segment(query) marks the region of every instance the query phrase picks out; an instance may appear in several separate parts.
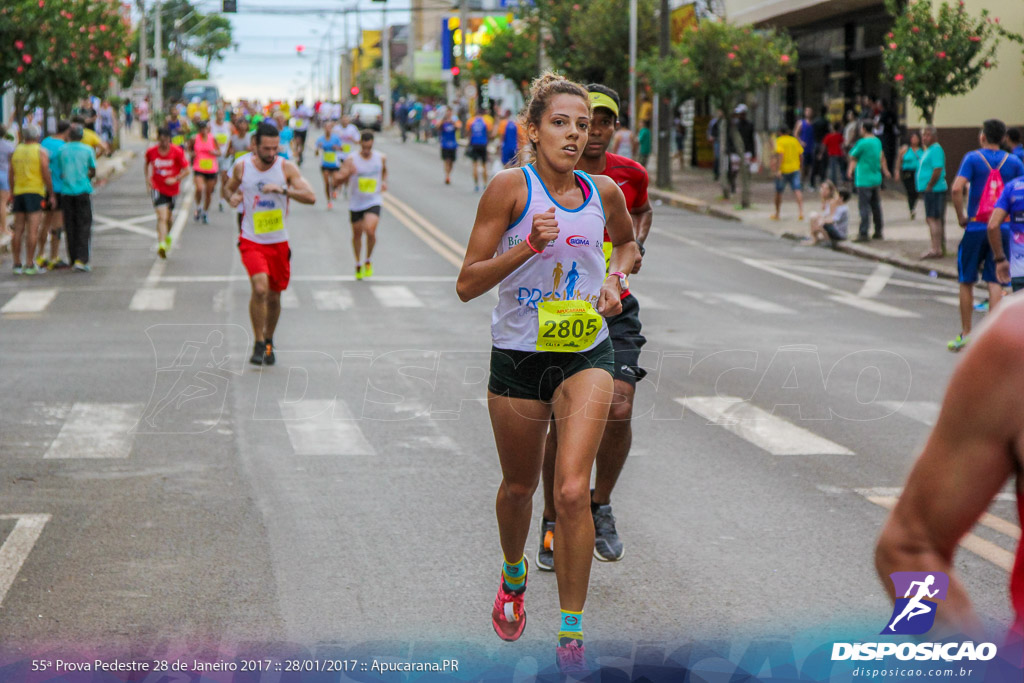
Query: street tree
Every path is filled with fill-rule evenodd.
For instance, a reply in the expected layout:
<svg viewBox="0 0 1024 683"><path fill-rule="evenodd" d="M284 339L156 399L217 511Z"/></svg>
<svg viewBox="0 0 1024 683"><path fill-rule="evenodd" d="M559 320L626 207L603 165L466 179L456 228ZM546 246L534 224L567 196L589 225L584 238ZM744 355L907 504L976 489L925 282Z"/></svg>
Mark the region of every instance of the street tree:
<svg viewBox="0 0 1024 683"><path fill-rule="evenodd" d="M796 49L790 37L773 29L757 30L749 26L737 26L724 21L705 20L686 31L680 44L674 46L669 57L644 59L637 67L660 93L675 92L680 95L709 99L728 114L719 123L720 141L732 140L735 149L742 151L744 147L738 131L731 124L729 113L750 95L780 83L796 68ZM750 165L740 162L740 173L742 188L741 205L746 208L750 207ZM728 180L729 157L724 148L719 156L723 196L729 198L731 191Z"/></svg>
<svg viewBox="0 0 1024 683"><path fill-rule="evenodd" d="M886 8L895 20L884 47L883 59L885 70L899 88L921 112L923 119L930 125L933 121L937 102L940 98L967 94L977 86L986 71L996 65L995 54L1001 37L1019 41L1021 37L1006 30L984 9L974 18L966 10L962 1L955 4L944 1L935 9L931 0L886 0Z"/></svg>
<svg viewBox="0 0 1024 683"><path fill-rule="evenodd" d="M481 47L478 58L470 63L470 77L479 82L500 73L517 85L523 93L527 92L530 82L537 74L537 23L532 21L517 21L499 29L495 34L491 42Z"/></svg>

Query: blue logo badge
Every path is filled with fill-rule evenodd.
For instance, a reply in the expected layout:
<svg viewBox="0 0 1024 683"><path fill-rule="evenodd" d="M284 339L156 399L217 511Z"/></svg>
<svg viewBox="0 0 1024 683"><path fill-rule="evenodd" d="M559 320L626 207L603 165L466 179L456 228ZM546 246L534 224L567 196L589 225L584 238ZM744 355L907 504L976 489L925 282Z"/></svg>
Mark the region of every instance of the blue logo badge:
<svg viewBox="0 0 1024 683"><path fill-rule="evenodd" d="M918 635L923 634L930 630L934 624L939 600L946 600L949 583L949 577L943 572L896 572L889 575L894 585L896 597L894 608L888 623L880 634Z"/></svg>

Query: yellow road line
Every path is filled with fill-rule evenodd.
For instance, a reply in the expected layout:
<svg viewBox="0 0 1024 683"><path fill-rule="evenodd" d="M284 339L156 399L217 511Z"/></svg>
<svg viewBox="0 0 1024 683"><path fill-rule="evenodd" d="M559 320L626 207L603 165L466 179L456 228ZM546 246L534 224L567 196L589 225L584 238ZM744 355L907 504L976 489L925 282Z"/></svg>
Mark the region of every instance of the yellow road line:
<svg viewBox="0 0 1024 683"><path fill-rule="evenodd" d="M1013 553L988 540L982 538L970 532L960 541L960 545L967 550L992 563L1008 572L1012 569L1015 557ZM984 525L996 531L1018 539L1020 538L1020 529L1011 523L989 513L985 513L979 522ZM893 509L898 499L891 496L867 496L867 500L889 510Z"/></svg>
<svg viewBox="0 0 1024 683"><path fill-rule="evenodd" d="M465 246L439 229L414 209L404 202L391 194L383 195L385 202L390 202L407 213L410 217L418 223L428 232L437 239L445 244L462 260L465 255Z"/></svg>
<svg viewBox="0 0 1024 683"><path fill-rule="evenodd" d="M412 210L406 207L389 196L384 197L384 206L393 216L439 255L457 268L461 268L464 258L464 254L448 246L448 240L454 241ZM411 215L405 211L411 211Z"/></svg>

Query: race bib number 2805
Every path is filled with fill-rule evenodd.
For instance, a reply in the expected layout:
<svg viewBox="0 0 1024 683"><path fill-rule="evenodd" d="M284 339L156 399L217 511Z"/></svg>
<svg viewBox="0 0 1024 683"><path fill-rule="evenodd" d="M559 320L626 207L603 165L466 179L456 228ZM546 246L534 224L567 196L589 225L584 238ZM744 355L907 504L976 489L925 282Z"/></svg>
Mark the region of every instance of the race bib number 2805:
<svg viewBox="0 0 1024 683"><path fill-rule="evenodd" d="M538 307L538 334L536 347L538 351L567 352L582 351L592 346L602 328L602 317L589 302L575 300L539 302Z"/></svg>

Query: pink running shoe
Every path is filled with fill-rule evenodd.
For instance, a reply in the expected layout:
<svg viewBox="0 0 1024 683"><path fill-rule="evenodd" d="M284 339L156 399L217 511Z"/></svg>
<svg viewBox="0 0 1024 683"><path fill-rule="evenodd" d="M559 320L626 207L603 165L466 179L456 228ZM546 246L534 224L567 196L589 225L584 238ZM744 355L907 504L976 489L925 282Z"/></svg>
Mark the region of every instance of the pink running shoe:
<svg viewBox="0 0 1024 683"><path fill-rule="evenodd" d="M586 674L590 672L586 665L585 656L585 648L578 640L572 640L566 645L556 647L556 656L558 667L561 673L566 674Z"/></svg>
<svg viewBox="0 0 1024 683"><path fill-rule="evenodd" d="M492 610L492 625L499 638L506 641L515 641L522 635L526 624L526 616L524 603L526 583L522 591L508 592L502 576Z"/></svg>

